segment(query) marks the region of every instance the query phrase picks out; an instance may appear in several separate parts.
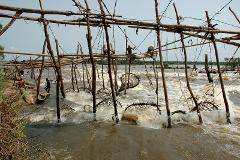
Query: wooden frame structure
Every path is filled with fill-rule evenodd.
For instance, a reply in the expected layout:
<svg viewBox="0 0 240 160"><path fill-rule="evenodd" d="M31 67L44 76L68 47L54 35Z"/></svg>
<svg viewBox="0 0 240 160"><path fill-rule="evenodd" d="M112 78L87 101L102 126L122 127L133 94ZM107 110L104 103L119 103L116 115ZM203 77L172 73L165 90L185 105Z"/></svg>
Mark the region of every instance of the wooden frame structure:
<svg viewBox="0 0 240 160"><path fill-rule="evenodd" d="M158 48L156 48L156 52L158 52L160 59L160 67L162 75L162 80L164 91L166 108L168 117L168 127L171 127L171 113L168 98L167 84L165 80L165 75L162 52L165 51L161 48L174 43L181 42L185 58L185 70L187 86L191 96L196 106L200 124L203 122L198 106L198 102L192 91L188 80L187 67L187 52L186 48L211 43L213 43L216 57L218 70L226 111L227 122L231 124L229 108L227 101L221 74L218 55L218 51L216 43L221 43L237 47L240 47L239 39L240 41L240 31L233 31L217 29L211 24L211 20L206 12L208 25L207 27L188 25L181 25L180 22L178 13L175 4L174 6L176 14L177 24L164 24L160 22L158 10L158 0L154 0L155 4L155 15L156 22L148 22L137 20L132 20L124 19L120 16L112 15L110 13L106 14L106 6L102 0L98 0L100 11L100 13L93 13L88 5L87 0L84 0L85 4L85 8L79 1L73 0L74 5L79 9L79 12L56 10L45 10L42 5L41 0L39 0L40 9L23 8L17 7L0 5L0 11L11 11L16 13L14 14L8 14L0 13L0 17L12 19L0 32L0 36L4 34L11 25L17 20L23 20L39 22L43 24L44 30L45 40L42 53L29 53L17 52L3 51L4 54L12 54L38 56L38 58L34 60L21 62L16 61L12 62L6 62L0 65L7 66L23 66L26 68L40 68L40 74L37 80L37 94L39 94L39 86L43 67L52 67L56 70L57 90L56 89L57 97L57 118L60 123L59 92L59 87L61 90L63 98L65 96L62 77L61 66L68 65L85 64L89 59L92 67L92 78L91 91L93 98L93 113L97 113L96 106L96 60L100 60L106 57L108 64L108 71L114 108L114 114L117 122L119 121L116 100L116 88L114 88L114 83L112 74L113 66L112 59L124 59L129 62L132 59L139 59L150 58L152 57L151 53L136 54L128 54L122 53L116 54L112 54L112 50L110 45L108 31L108 27L112 25L126 26L132 28L150 30L156 30ZM52 48L52 43L49 38L48 29L48 24L87 26L87 38L89 54L78 54L79 48L76 54L60 54L58 49L59 45L57 40L55 40L57 52L55 54ZM107 47L105 53L93 53L92 48L92 44L91 27L102 27L104 28ZM175 33L180 35L181 39L175 41L164 45L161 44L161 38L160 31ZM44 18L49 14L53 15L72 16L78 16L81 18L69 20L57 20ZM204 43L196 44L185 46L184 39L188 37L196 37L204 40ZM23 13L39 14L39 17L29 16L22 16ZM229 9L240 24L240 22L237 16L230 7ZM221 38L216 38L215 34L225 35ZM167 49L168 50L178 49L179 47ZM49 60L44 59L47 56ZM45 54L47 49L48 54ZM42 61L37 59L42 58ZM157 97L158 95L158 89L157 91ZM74 69L72 73L74 74Z"/></svg>

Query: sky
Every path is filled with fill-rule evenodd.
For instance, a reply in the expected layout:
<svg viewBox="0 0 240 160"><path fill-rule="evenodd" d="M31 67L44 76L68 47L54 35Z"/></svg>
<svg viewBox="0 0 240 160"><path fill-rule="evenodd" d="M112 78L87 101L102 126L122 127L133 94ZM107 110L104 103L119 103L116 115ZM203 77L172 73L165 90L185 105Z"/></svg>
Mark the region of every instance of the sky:
<svg viewBox="0 0 240 160"><path fill-rule="evenodd" d="M181 21L182 24L201 26L205 25L204 21L198 20L194 20L190 17L201 19L205 19L205 11L209 12L210 17L214 16L212 24L218 24L216 28L227 30L240 31L240 25L228 9L230 6L240 18L240 0L234 0L218 14L214 14L231 0L172 0L163 17L160 23L169 24L176 24L175 12L172 3L176 4L178 10L179 16L184 17ZM17 20L10 29L5 32L0 38L0 45L4 46L6 51L32 52L41 53L44 38L44 34L42 24L36 22ZM65 54L76 53L78 41L82 45L84 53L88 53L86 34L86 27L82 26L69 26L50 24L51 29L49 31L53 48L55 46L53 37L54 35L61 45L61 52L64 52ZM154 0L117 0L116 11L116 15L121 16L124 18L142 20L152 22L156 21L155 20ZM122 30L125 30L129 38L129 45L138 47L133 51L137 53L145 52L149 46L156 46L156 35L154 31L144 30L139 29L137 35L136 29L128 28L124 26L120 26ZM209 55L211 61L215 61L214 51L211 46L207 45L201 48L200 46L187 49L188 59L192 61L203 61L205 53ZM111 43L117 52L121 53L125 53L125 37L121 30L116 26L112 26L109 30ZM73 11L78 11L71 0L42 0L43 2L44 9L62 10ZM39 5L38 0L0 0L0 5L5 5L29 8L34 8L39 9ZM99 27L92 27L93 45L93 52L100 52L101 47L104 42L104 34ZM218 43L218 46L221 62L227 57L231 57L236 49L236 47L225 45ZM183 60L182 49L171 51L163 52L165 61L170 60ZM162 44L173 41L179 38L179 35L171 33L161 32L161 38ZM170 1L170 0L159 0L159 12L161 16ZM88 0L90 8L96 13L99 12L99 6L96 0ZM105 3L110 12L113 13L115 0L104 0ZM64 16L46 16L47 18L56 19L75 19L80 18L77 16L68 17ZM202 40L195 38L185 39L186 45L200 43ZM6 25L11 19L0 18L0 24ZM39 15L33 14L21 14L25 16L30 16L39 17ZM169 48L181 46L181 43L173 45L167 47ZM0 13L5 13L14 14L14 12L0 11ZM235 56L239 56L239 50ZM228 23L229 24L224 24L219 21ZM79 0L83 5L83 0Z"/></svg>

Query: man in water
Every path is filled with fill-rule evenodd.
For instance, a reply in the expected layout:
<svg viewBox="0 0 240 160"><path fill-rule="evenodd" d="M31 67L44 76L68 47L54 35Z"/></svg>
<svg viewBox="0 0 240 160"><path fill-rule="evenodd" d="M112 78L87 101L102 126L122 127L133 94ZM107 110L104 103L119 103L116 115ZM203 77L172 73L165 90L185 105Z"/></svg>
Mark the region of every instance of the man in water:
<svg viewBox="0 0 240 160"><path fill-rule="evenodd" d="M50 91L50 80L49 82L48 78L46 78L46 85L44 89L49 93Z"/></svg>

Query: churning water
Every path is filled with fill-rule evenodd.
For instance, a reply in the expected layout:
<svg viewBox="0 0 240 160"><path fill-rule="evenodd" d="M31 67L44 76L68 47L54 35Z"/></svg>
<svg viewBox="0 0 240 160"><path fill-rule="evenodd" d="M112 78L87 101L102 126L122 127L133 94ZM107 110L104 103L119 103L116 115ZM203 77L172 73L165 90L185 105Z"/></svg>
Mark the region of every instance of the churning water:
<svg viewBox="0 0 240 160"><path fill-rule="evenodd" d="M97 94L97 103L99 103L96 116L97 122L93 122L92 105L92 95L86 90L80 89L80 92L69 90L66 95L66 99L60 99L61 111L61 124L56 124L56 119L55 89L52 87L51 96L44 104L25 109L22 116L30 123L26 130L30 143L35 144L40 143L42 147L47 149L53 159L240 159L240 82L239 80L240 76L231 72L223 74L226 92L230 108L231 120L231 124L226 124L226 114L220 86L217 75L213 74L214 84L208 84L206 74L200 73L196 76L192 76L190 81L192 89L202 107L201 113L204 124L198 125L198 117L196 111L190 111L194 108L194 104L186 87L185 76L182 70L166 70L166 78L169 100L169 105L171 112L179 110L183 112L172 115L172 119L173 129L167 129L163 128L167 125L167 117L162 84L161 79L161 73L158 74L159 78L159 103L161 112L151 105L137 105L125 111L126 107L132 104L143 103L156 103L157 100L155 91L156 84L153 69L148 66L148 76L145 70L144 66L132 66L131 72L140 77L140 84L134 88L128 89L126 96L122 90L117 97L118 111L120 120L123 112L128 112L138 116L137 125L131 125L121 122L120 125L115 125L112 119L114 111L110 95L107 89ZM63 69L65 88L70 88L70 70ZM97 87L97 91L102 88L101 66L98 66ZM104 74L105 87L109 87L108 76L105 67ZM118 79L124 73L124 66L118 66ZM82 78L82 70L78 70L78 77L81 81L80 86L83 87ZM122 81L118 80L118 86ZM151 79L152 85L147 77ZM109 98L110 100L102 101ZM44 77L49 76L48 73Z"/></svg>

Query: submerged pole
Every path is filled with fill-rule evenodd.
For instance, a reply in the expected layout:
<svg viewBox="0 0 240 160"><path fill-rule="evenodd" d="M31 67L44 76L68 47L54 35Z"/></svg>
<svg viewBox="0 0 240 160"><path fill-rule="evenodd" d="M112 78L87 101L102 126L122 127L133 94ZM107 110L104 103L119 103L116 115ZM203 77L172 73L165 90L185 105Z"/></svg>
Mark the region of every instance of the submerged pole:
<svg viewBox="0 0 240 160"><path fill-rule="evenodd" d="M187 53L184 41L184 36L182 32L183 31L179 31L180 36L183 50L184 54L184 62L185 68L184 66L185 70L185 74L187 87L192 98L196 107L199 120L200 125L201 124L203 123L201 115L199 108L199 107L196 97L195 97L190 85L188 77L187 64L188 59L187 58ZM177 10L175 5L173 2L173 4L175 11L178 25L180 25L180 22Z"/></svg>
<svg viewBox="0 0 240 160"><path fill-rule="evenodd" d="M205 54L205 69L209 83L212 83L213 81L213 80L210 73L208 63L208 56L209 55Z"/></svg>
<svg viewBox="0 0 240 160"><path fill-rule="evenodd" d="M108 63L108 71L110 82L112 96L114 108L114 113L116 121L117 124L119 121L117 108L116 97L114 89L115 89L113 83L113 81L111 69L112 69L111 64L111 60L110 47L109 36L107 27L105 19L105 14L102 4L102 0L98 0L98 1L100 8L102 16L102 20L104 27L106 37L107 49L107 53L108 57L107 55Z"/></svg>
<svg viewBox="0 0 240 160"><path fill-rule="evenodd" d="M155 7L156 21L158 25L157 25L156 29L157 39L158 49L160 60L160 65L162 76L162 80L164 91L165 101L167 113L168 119L168 128L171 128L171 115L169 106L168 97L167 87L166 85L165 76L163 60L162 50L161 46L160 33L160 27L159 29L160 21L158 11L158 0L155 0Z"/></svg>
<svg viewBox="0 0 240 160"><path fill-rule="evenodd" d="M57 105L57 122L59 123L61 121L60 116L59 98L59 74L60 76L59 72L59 69L56 62L53 51L52 49L50 40L47 27L47 22L44 20L42 22L44 27L44 31L45 37L47 43L47 47L50 55L51 55L51 58L55 68L56 74L56 82L57 80L56 87L56 91L57 99L56 97ZM39 4L40 4L41 11L43 11L43 9L42 5L41 0L39 0ZM40 16L44 19L44 14L43 14Z"/></svg>
<svg viewBox="0 0 240 160"><path fill-rule="evenodd" d="M74 64L72 60L71 71L71 82L73 91L75 91L74 80Z"/></svg>
<svg viewBox="0 0 240 160"><path fill-rule="evenodd" d="M38 100L38 98L40 90L40 86L42 73L44 65L45 59L45 58L46 57L42 56L41 67L39 73L39 75L37 79L37 94L36 95L38 96L36 96ZM45 40L43 45L42 52L43 56L45 53L46 43L46 40Z"/></svg>
<svg viewBox="0 0 240 160"><path fill-rule="evenodd" d="M65 94L63 81L62 74L61 65L59 53L59 50L58 45L59 47L58 41L59 40L55 39L56 47L58 62L59 71L59 75L60 85L61 83L60 87L61 93L63 98L66 98Z"/></svg>
<svg viewBox="0 0 240 160"><path fill-rule="evenodd" d="M86 87L85 82L85 77L84 64L85 63L83 58L82 67L83 81L83 87L85 91ZM80 46L81 55L83 55L82 47Z"/></svg>
<svg viewBox="0 0 240 160"><path fill-rule="evenodd" d="M76 63L74 66L74 74L76 86L78 93L80 90L79 89L77 75L76 73L77 65Z"/></svg>
<svg viewBox="0 0 240 160"><path fill-rule="evenodd" d="M89 7L87 1L88 0L85 0L85 4L87 9L86 20L87 18L87 36L88 46L90 57L90 59L92 67L92 86L91 90L92 89L93 105L93 113L96 114L96 68L94 59L92 49L92 41L91 30L90 26L89 13ZM94 118L96 118L95 116Z"/></svg>
<svg viewBox="0 0 240 160"><path fill-rule="evenodd" d="M124 89L124 93L126 96L127 91L126 93L127 85L127 64L128 58L127 58L126 59L125 64L125 80L124 84L125 82L124 87L125 85ZM125 43L126 47L126 56L127 57L128 54L128 42L126 32L125 30L125 39L126 43L125 41L126 45Z"/></svg>
<svg viewBox="0 0 240 160"><path fill-rule="evenodd" d="M215 41L215 37L213 33L210 33L211 37L210 37L214 47L216 59L218 72L221 88L223 97L226 110L226 115L227 123L231 123L230 117L229 106L226 95L223 81L221 73L220 65L219 60L219 58L217 46ZM206 10L206 14L208 25L208 27L214 28L213 27L211 23L211 21L208 15L208 13Z"/></svg>
<svg viewBox="0 0 240 160"><path fill-rule="evenodd" d="M56 77L56 97L57 111L57 121L59 124L61 120L60 117L60 110L59 95L59 91L60 77L58 74Z"/></svg>

